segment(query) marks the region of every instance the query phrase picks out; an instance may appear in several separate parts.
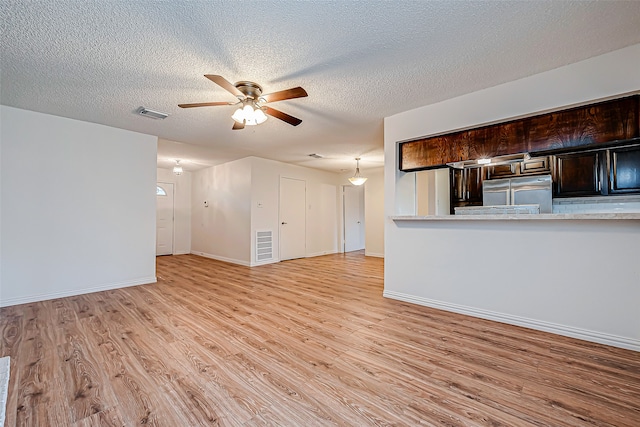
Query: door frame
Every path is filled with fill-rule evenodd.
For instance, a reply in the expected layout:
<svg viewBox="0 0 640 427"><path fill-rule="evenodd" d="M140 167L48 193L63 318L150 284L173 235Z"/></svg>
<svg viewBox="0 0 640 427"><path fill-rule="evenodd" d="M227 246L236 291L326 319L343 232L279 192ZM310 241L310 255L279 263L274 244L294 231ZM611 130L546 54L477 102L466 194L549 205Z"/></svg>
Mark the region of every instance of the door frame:
<svg viewBox="0 0 640 427"><path fill-rule="evenodd" d="M282 215L282 180L285 179L302 182L304 183L304 214L303 218L304 226L304 245L305 249L304 253L300 258L305 258L307 253L306 250L307 217L307 180L298 178L294 178L286 176L281 175L279 176L278 197L278 260L280 261L292 259L297 259L295 258L291 258L283 259L282 254L282 224L283 220Z"/></svg>
<svg viewBox="0 0 640 427"><path fill-rule="evenodd" d="M174 255L175 251L175 187L176 183L172 182L164 181L157 181L157 185L160 186L160 184L167 185L171 185L172 197L172 202L171 213L172 217L171 221L172 227L171 246L171 254L169 255ZM156 252L157 250L157 220L156 222ZM156 219L157 217L157 203L156 205ZM162 188L166 191L165 187Z"/></svg>
<svg viewBox="0 0 640 427"><path fill-rule="evenodd" d="M346 205L345 201L346 197L346 188L351 188L356 187L351 184L343 184L342 187L342 246L342 253L346 253L346 239L347 235L346 228ZM362 250L366 248L365 223L365 214L364 191L364 186L359 186L362 192L361 217L360 215L361 226L360 235L363 248L358 250Z"/></svg>

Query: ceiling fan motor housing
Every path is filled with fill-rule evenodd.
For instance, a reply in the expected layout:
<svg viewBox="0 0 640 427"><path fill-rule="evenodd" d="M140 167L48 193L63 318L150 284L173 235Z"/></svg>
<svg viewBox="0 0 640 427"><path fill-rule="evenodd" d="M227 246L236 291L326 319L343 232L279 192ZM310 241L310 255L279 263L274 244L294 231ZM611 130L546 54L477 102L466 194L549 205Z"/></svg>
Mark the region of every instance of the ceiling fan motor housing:
<svg viewBox="0 0 640 427"><path fill-rule="evenodd" d="M239 81L233 85L248 98L258 101L262 93L262 87L258 84L254 82L248 81Z"/></svg>

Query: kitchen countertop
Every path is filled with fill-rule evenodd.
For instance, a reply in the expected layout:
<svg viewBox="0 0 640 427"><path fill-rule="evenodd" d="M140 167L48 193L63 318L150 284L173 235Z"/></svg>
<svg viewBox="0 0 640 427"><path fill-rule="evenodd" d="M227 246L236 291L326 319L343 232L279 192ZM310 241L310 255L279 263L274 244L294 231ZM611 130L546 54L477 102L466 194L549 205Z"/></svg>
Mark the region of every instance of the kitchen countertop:
<svg viewBox="0 0 640 427"><path fill-rule="evenodd" d="M640 212L613 212L611 213L583 213L549 214L505 214L467 215L437 215L419 216L389 216L394 221L471 221L502 220L640 220Z"/></svg>

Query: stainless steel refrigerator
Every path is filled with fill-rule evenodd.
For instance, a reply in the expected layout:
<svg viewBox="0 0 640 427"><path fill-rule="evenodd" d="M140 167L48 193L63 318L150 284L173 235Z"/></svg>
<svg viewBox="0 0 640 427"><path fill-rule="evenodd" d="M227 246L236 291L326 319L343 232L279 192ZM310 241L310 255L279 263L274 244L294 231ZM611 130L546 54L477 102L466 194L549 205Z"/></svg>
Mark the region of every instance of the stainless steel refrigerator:
<svg viewBox="0 0 640 427"><path fill-rule="evenodd" d="M490 180L485 180L482 185L483 195L483 206L525 205L539 205L540 209L540 213L552 213L552 180L550 175L539 175L537 176L526 176L510 178Z"/></svg>

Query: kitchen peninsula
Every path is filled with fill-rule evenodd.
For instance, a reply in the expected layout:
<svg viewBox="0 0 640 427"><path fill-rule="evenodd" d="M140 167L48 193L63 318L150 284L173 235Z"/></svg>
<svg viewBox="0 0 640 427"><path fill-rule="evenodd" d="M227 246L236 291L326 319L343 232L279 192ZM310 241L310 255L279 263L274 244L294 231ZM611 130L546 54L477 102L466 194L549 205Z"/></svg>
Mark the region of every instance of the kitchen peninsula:
<svg viewBox="0 0 640 427"><path fill-rule="evenodd" d="M589 196L578 193L565 198L554 189L554 213L521 215L445 215L449 204L437 215L419 215L416 194L416 173L401 158L400 141L414 141L514 121L637 95L640 91L640 44L553 70L385 118L385 296L437 308L640 351L640 212L634 211L634 194L609 194L600 183ZM606 197L610 200L626 200L630 210L602 212L591 210L583 214L574 206L587 199L597 201ZM446 144L435 150L440 157L434 166L480 157L481 150L469 157L451 158ZM445 172L432 172L441 178L434 188L451 187ZM505 144L498 144L499 148L509 149ZM638 133L624 138L638 138Z"/></svg>
<svg viewBox="0 0 640 427"><path fill-rule="evenodd" d="M434 215L416 216L410 215L402 216L391 216L390 219L394 221L496 221L537 221L560 220L640 220L640 212L611 212L609 213L580 213L558 214L505 214L463 215Z"/></svg>

